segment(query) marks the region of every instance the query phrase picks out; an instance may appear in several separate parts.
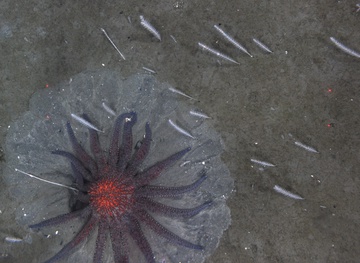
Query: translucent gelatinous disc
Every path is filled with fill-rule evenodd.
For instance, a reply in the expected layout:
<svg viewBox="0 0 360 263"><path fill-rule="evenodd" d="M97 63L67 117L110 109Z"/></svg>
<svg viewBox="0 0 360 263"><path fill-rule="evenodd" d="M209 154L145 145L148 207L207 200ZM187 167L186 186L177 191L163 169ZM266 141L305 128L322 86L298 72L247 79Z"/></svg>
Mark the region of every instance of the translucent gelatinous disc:
<svg viewBox="0 0 360 263"><path fill-rule="evenodd" d="M199 189L176 199L166 198L158 199L164 204L187 208L193 207L213 199L213 205L189 219L154 216L167 228L187 240L205 247L203 251L194 250L171 244L143 226L144 231L154 252L157 262L202 262L216 249L223 232L230 225L230 211L225 202L233 187L233 181L227 168L221 160L222 147L220 135L210 126L209 120L190 115L191 106L179 101L179 97L168 90L169 85L160 83L152 76L136 74L125 79L115 72L102 70L83 72L54 88L45 89L36 93L30 101L30 110L10 126L6 140L6 153L8 165L4 177L11 194L21 202L21 207L17 208L17 222L26 225L36 223L69 211L70 190L41 182L14 171L15 168L37 175L45 179L69 185L73 184L69 160L49 153L56 149L72 151L66 129L66 122L70 121L79 142L89 151L88 129L72 118L70 114L80 115L84 113L88 114L93 124L104 132L99 134L103 150L108 148L115 118L108 110L104 109L103 103L114 111L118 115L125 112L134 111L138 113L138 119L133 129L134 142L142 139L145 132L145 123L149 121L153 134L153 139L150 152L143 166L145 168L162 159L189 146L193 149L183 158L151 184L170 186L179 186L186 185L197 180L202 169L206 170L208 177ZM65 243L71 240L78 228L71 229L67 224L56 228L59 232L57 245L47 248L37 248L42 255L34 256L34 261L47 259L57 253ZM91 262L94 248L95 233L84 245L80 245L68 259L73 262ZM169 119L191 133L193 139L178 132L169 123ZM111 244L108 239L104 262L112 262ZM136 247L131 250L131 262L143 262L142 258L134 258L139 254ZM42 233L54 233L54 229L43 228Z"/></svg>

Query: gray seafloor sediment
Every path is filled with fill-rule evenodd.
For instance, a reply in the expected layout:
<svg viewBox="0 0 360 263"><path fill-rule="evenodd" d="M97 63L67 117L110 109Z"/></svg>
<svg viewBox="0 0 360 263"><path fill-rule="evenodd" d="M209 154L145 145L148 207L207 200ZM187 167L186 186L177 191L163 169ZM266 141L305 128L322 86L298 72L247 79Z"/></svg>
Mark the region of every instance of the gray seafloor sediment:
<svg viewBox="0 0 360 263"><path fill-rule="evenodd" d="M116 72L104 70L82 72L54 88L41 90L32 96L30 103L30 110L9 126L6 142L7 168L3 174L11 195L21 203L16 212L16 221L23 226L50 218L69 211L69 190L44 183L15 172L15 168L38 175L48 180L71 185L72 181L70 166L67 160L49 153L56 149L72 151L65 127L67 121L71 122L77 139L89 150L87 128L70 118L72 113L79 115L83 113L88 114L93 123L104 132L99 134L103 149L107 150L115 118L102 107L103 102L119 114L130 111L138 112L138 120L133 129L134 142L141 139L145 131L145 123L149 122L154 135L150 152L142 168L144 168L186 147L192 146L192 150L176 164L165 172L152 184L168 186L181 186L197 180L202 169L206 170L208 177L198 190L187 194L177 199L158 199L162 203L178 207L194 207L208 200L213 200L213 205L191 219L178 219L155 216L165 227L189 241L203 245L205 248L202 252L173 245L145 228L145 233L153 249L157 262L203 262L217 247L223 232L231 223L230 211L225 202L233 188L233 181L227 168L220 158L223 148L220 136L211 126L211 121L190 115L193 105L180 101L187 101L168 90L169 85L160 83L151 75L136 74L124 79ZM47 259L58 252L63 245L71 240L80 224L75 222L75 228L66 225L57 227L59 234L51 237L59 241L48 247L36 247L32 263ZM92 259L95 234L69 257L70 261L87 262ZM179 124L193 135L193 139L179 133L167 123L169 119ZM105 252L104 262L112 262L110 242ZM143 262L142 258L137 258L137 249L132 250L131 262ZM41 232L54 234L55 228L43 228Z"/></svg>

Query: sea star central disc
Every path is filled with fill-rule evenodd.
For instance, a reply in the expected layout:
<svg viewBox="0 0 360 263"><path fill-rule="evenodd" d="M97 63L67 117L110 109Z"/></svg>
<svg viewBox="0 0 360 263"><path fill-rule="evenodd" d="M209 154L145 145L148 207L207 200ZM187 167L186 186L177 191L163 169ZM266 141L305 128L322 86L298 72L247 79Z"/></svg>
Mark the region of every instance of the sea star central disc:
<svg viewBox="0 0 360 263"><path fill-rule="evenodd" d="M98 181L91 186L89 191L90 201L91 206L102 216L110 216L115 214L122 214L127 211L130 207L133 201L132 195L134 191L134 187L128 184L122 180L115 178L105 178Z"/></svg>

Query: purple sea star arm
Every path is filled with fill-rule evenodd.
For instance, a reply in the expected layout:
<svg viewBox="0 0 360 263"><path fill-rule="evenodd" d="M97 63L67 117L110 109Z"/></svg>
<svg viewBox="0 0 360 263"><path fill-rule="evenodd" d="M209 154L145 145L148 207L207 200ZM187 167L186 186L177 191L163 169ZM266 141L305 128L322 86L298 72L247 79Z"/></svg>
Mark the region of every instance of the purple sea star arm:
<svg viewBox="0 0 360 263"><path fill-rule="evenodd" d="M193 208L178 208L170 206L165 205L154 201L149 198L143 197L137 199L143 209L146 209L151 212L158 213L162 214L169 217L187 217L187 218L195 216L197 214L211 205L211 201L206 202L200 205Z"/></svg>
<svg viewBox="0 0 360 263"><path fill-rule="evenodd" d="M131 236L135 241L137 245L145 257L146 261L149 263L155 263L155 261L153 253L149 243L146 238L142 230L141 229L139 221L134 217L133 216L129 216L130 223L128 224L129 228L129 232Z"/></svg>
<svg viewBox="0 0 360 263"><path fill-rule="evenodd" d="M76 138L72 128L69 122L68 121L66 125L67 127L68 135L75 155L82 163L87 169L91 171L92 174L96 174L98 169L96 163L93 159L84 149L79 143Z"/></svg>
<svg viewBox="0 0 360 263"><path fill-rule="evenodd" d="M119 161L118 166L118 170L123 171L126 167L131 157L132 151L133 142L132 129L137 120L137 115L134 111L130 113L131 117L125 122L124 126L122 142L119 152L119 158L118 156Z"/></svg>
<svg viewBox="0 0 360 263"><path fill-rule="evenodd" d="M96 217L92 216L89 221L88 221L77 235L59 251L56 255L44 262L45 263L52 263L56 262L66 256L70 254L72 250L87 238L91 233L96 225L98 219Z"/></svg>
<svg viewBox="0 0 360 263"><path fill-rule="evenodd" d="M40 228L44 227L53 226L65 223L76 218L82 217L84 218L88 217L91 213L91 211L90 207L89 207L84 208L84 209L69 213L60 215L56 217L52 218L49 219L36 224L30 225L29 227L34 229L35 228Z"/></svg>
<svg viewBox="0 0 360 263"><path fill-rule="evenodd" d="M125 235L128 231L127 231L122 223L118 222L114 223L116 224L112 224L112 231L110 231L110 236L112 245L112 249L114 254L114 262L117 263L129 263L129 251L128 244L126 240Z"/></svg>
<svg viewBox="0 0 360 263"><path fill-rule="evenodd" d="M86 180L90 180L92 178L92 174L85 168L81 161L76 158L73 154L65 151L60 150L56 150L51 152L53 154L62 156L68 159L74 167L82 176L82 177L88 179Z"/></svg>
<svg viewBox="0 0 360 263"><path fill-rule="evenodd" d="M119 152L120 148L119 143L121 136L121 130L123 125L126 118L131 118L133 114L129 113L123 113L117 117L115 122L114 127L113 133L110 145L109 146L109 154L108 161L110 165L115 166L116 166L119 160Z"/></svg>
<svg viewBox="0 0 360 263"><path fill-rule="evenodd" d="M167 229L158 222L148 213L144 210L142 209L136 211L136 216L158 235L163 237L167 239L169 241L175 244L183 246L189 248L193 249L202 250L203 246L196 244L190 242L180 237Z"/></svg>
<svg viewBox="0 0 360 263"><path fill-rule="evenodd" d="M148 184L153 180L157 178L161 173L162 171L166 169L172 165L178 160L183 157L186 153L190 151L192 149L189 147L178 152L163 160L158 162L138 175L137 176L135 180L135 184L138 186L143 186Z"/></svg>
<svg viewBox="0 0 360 263"><path fill-rule="evenodd" d="M138 189L135 194L136 196L151 197L172 197L184 194L185 193L196 190L202 183L207 177L204 170L202 171L201 172L201 176L198 180L193 183L189 185L174 187L156 186L148 185Z"/></svg>
<svg viewBox="0 0 360 263"><path fill-rule="evenodd" d="M149 123L146 123L145 130L145 138L142 140L141 145L135 152L132 157L129 163L129 167L127 169L127 173L131 174L135 173L138 168L142 163L146 157L148 155L151 143L152 138L152 134Z"/></svg>
<svg viewBox="0 0 360 263"><path fill-rule="evenodd" d="M95 251L93 259L93 262L102 262L102 259L104 250L106 243L106 239L107 229L108 225L105 218L100 218L98 225L98 232L96 242Z"/></svg>
<svg viewBox="0 0 360 263"><path fill-rule="evenodd" d="M99 170L101 170L106 164L106 160L103 151L102 151L98 135L97 131L94 130L89 128L90 140L90 147L95 160L97 161L97 165ZM91 123L90 119L89 118L86 114L83 114L82 117L87 121Z"/></svg>

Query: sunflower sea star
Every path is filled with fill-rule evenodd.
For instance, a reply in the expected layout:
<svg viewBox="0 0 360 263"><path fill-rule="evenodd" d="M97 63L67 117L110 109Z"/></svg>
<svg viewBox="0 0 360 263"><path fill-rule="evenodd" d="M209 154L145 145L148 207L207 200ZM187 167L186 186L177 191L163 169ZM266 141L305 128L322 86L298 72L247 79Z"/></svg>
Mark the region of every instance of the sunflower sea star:
<svg viewBox="0 0 360 263"><path fill-rule="evenodd" d="M60 150L53 151L52 153L67 158L70 162L76 187L74 211L44 221L30 226L30 228L35 229L51 226L55 226L66 223L76 218L85 218L85 224L72 240L68 243L55 255L45 262L55 262L67 256L97 228L96 246L93 258L93 262L101 262L109 233L115 262L130 262L128 238L131 238L135 243L147 262L155 262L153 251L143 231L145 227L174 244L197 250L202 250L203 246L188 241L170 231L157 221L151 214L159 214L169 217L179 217L188 218L194 216L211 205L211 200L193 208L177 208L165 205L153 200L153 197L162 197L169 198L178 196L197 189L206 178L204 170L200 174L199 179L189 185L173 187L149 185L155 179L166 169L172 165L190 151L190 146L143 170L139 168L142 164L149 152L152 136L149 122L145 127L145 136L133 154L133 145L132 128L137 120L137 115L134 111L119 115L115 122L114 129L107 156L101 148L97 131L89 129L91 155L87 153L77 140L70 124L66 123L68 134L73 149L73 153ZM83 115L84 120L90 122L88 115Z"/></svg>
<svg viewBox="0 0 360 263"><path fill-rule="evenodd" d="M189 103L178 97L171 85L159 82L154 76L146 74L135 74L125 77L116 71L103 69L91 71L84 71L49 89L41 89L33 95L29 102L29 110L9 125L5 142L6 165L2 176L9 194L15 201L5 205L15 208L13 227L31 226L33 230L39 230L49 238L40 240L35 238L33 244L23 251L18 246L13 257L18 262L74 262L92 262L94 258L107 263L118 261L142 263L149 262L204 262L218 246L222 235L231 223L231 214L226 202L234 187L234 181L221 157L225 146L220 135L212 126L213 121L191 112L201 112L196 103ZM41 182L51 182L71 188L70 193L62 187L47 186ZM35 173L41 181L20 174ZM115 109L121 110L126 113L116 118ZM80 112L87 112L91 117L75 115ZM194 139L179 131L179 127L189 133ZM67 123L70 115L76 122ZM171 126L170 119L176 127Z"/></svg>

